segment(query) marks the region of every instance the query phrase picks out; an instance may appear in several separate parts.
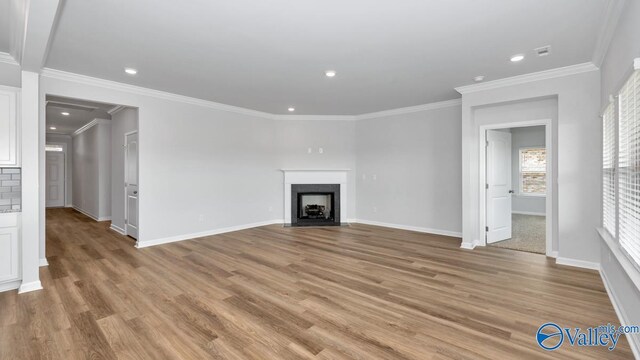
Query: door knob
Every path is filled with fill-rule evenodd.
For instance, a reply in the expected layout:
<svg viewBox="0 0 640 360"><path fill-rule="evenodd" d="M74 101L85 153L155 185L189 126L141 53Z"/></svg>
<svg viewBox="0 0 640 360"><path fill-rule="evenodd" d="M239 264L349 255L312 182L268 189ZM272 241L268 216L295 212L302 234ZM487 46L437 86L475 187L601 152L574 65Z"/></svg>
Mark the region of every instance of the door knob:
<svg viewBox="0 0 640 360"><path fill-rule="evenodd" d="M514 193L514 190L509 190L509 193L512 194Z"/></svg>
<svg viewBox="0 0 640 360"><path fill-rule="evenodd" d="M138 191L133 191L133 194L136 195L138 194Z"/></svg>

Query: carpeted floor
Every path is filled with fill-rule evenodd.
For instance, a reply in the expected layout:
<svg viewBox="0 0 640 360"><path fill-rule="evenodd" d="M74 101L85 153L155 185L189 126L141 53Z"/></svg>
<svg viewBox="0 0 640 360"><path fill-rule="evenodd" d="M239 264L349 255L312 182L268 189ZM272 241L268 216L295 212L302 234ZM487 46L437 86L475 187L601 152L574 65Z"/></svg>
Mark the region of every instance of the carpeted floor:
<svg viewBox="0 0 640 360"><path fill-rule="evenodd" d="M524 215L516 214L512 214L512 238L495 243L489 244L491 246L544 254L546 249L546 241L545 237L546 225L545 216Z"/></svg>

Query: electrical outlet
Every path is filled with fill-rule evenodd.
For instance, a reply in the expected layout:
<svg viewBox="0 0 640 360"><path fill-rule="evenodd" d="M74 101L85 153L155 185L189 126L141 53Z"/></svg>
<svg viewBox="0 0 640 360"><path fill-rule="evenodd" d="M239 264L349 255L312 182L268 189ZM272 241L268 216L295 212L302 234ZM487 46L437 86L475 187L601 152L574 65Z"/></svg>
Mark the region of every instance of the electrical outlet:
<svg viewBox="0 0 640 360"><path fill-rule="evenodd" d="M375 182L377 180L377 176L375 173L373 176L372 174L372 178Z"/></svg>
<svg viewBox="0 0 640 360"><path fill-rule="evenodd" d="M307 151L308 151L308 154L311 154L312 152L312 148L309 147Z"/></svg>
<svg viewBox="0 0 640 360"><path fill-rule="evenodd" d="M199 223L200 222L204 222L205 218L204 214L200 214L198 218Z"/></svg>
<svg viewBox="0 0 640 360"><path fill-rule="evenodd" d="M319 155L320 154L323 154L324 151L322 147L321 146L318 150Z"/></svg>
<svg viewBox="0 0 640 360"><path fill-rule="evenodd" d="M273 212L273 206L269 206L268 210L269 212Z"/></svg>
<svg viewBox="0 0 640 360"><path fill-rule="evenodd" d="M366 174L362 174L362 180L366 180Z"/></svg>
<svg viewBox="0 0 640 360"><path fill-rule="evenodd" d="M377 213L377 209L378 210L376 206L373 207L373 212L376 213Z"/></svg>

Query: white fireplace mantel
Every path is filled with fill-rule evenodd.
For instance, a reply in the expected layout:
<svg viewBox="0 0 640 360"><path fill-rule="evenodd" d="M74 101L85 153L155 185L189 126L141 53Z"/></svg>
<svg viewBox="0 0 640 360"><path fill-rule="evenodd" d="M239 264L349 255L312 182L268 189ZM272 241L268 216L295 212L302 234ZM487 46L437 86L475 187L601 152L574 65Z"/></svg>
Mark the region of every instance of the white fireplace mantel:
<svg viewBox="0 0 640 360"><path fill-rule="evenodd" d="M350 169L280 169L284 174L284 224L291 224L291 184L340 184L340 223L347 223L347 174Z"/></svg>

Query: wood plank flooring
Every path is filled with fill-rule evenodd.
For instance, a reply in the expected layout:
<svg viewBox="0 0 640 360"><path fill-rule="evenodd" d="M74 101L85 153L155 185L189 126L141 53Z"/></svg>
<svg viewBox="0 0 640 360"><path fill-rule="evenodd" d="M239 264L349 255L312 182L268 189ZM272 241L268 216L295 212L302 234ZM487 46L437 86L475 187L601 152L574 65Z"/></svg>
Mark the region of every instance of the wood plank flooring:
<svg viewBox="0 0 640 360"><path fill-rule="evenodd" d="M435 359L632 359L627 341L623 336L613 352L600 348L576 348L565 345L555 352L545 352L535 343L535 332L541 324L550 320L565 326L586 327L619 322L597 272L559 266L541 255L491 248L469 251L459 249L460 239L362 225L334 228L288 228L269 226L138 250L131 239L107 230L108 223L97 223L70 209L47 210L47 255L50 266L40 269L44 290L20 295L15 291L0 293L0 359Z"/></svg>

